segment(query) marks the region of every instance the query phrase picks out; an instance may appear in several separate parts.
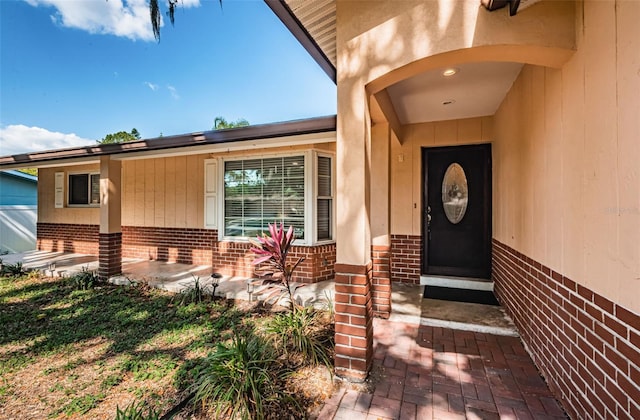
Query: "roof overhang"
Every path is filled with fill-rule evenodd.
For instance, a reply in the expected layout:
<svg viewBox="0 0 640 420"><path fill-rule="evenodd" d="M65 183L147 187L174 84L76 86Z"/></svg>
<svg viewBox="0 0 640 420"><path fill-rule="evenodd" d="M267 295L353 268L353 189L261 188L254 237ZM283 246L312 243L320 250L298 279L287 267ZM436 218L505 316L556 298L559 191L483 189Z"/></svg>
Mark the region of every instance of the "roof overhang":
<svg viewBox="0 0 640 420"><path fill-rule="evenodd" d="M34 183L34 184L38 182L38 180L37 176L35 176L15 170L3 170L2 173L4 175L20 179L26 181Z"/></svg>
<svg viewBox="0 0 640 420"><path fill-rule="evenodd" d="M97 162L101 156L110 156L117 160L148 158L166 156L234 150L240 150L291 145L319 143L335 140L336 115L316 118L250 126L223 130L201 132L175 136L170 136L116 144L96 145L4 156L0 157L0 170L28 167L46 167Z"/></svg>
<svg viewBox="0 0 640 420"><path fill-rule="evenodd" d="M264 1L331 79L335 84L336 80L336 9L335 0L264 0Z"/></svg>

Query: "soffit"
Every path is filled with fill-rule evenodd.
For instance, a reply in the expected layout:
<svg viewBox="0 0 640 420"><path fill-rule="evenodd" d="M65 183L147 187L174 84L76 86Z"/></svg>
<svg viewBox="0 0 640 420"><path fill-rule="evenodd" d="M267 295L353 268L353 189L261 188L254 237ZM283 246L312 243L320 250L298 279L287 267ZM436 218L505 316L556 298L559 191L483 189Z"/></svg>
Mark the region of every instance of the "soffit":
<svg viewBox="0 0 640 420"><path fill-rule="evenodd" d="M336 64L336 0L283 0L303 26L327 58L335 68Z"/></svg>

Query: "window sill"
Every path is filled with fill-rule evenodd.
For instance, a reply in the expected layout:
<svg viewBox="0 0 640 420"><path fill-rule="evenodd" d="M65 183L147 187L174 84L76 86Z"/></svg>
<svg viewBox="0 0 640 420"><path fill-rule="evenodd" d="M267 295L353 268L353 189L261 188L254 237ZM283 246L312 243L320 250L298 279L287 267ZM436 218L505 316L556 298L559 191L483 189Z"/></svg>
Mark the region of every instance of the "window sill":
<svg viewBox="0 0 640 420"><path fill-rule="evenodd" d="M335 244L337 242L334 240L323 240L310 244L304 241L295 241L292 246L307 247L313 247L318 246ZM250 238L240 237L223 237L218 239L218 242L227 243L251 243Z"/></svg>

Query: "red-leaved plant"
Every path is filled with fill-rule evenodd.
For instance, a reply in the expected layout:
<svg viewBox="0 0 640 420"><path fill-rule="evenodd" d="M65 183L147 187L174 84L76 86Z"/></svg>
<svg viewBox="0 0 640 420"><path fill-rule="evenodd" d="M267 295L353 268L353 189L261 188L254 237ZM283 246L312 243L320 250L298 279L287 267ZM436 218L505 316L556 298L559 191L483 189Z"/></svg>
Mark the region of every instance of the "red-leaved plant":
<svg viewBox="0 0 640 420"><path fill-rule="evenodd" d="M271 283L280 286L280 290L271 293L272 298L275 294L280 295L278 302L286 291L290 302L290 308L293 313L296 307L293 297L292 282L293 271L304 261L303 257L298 258L293 264L287 261L287 257L295 239L295 234L292 226L285 232L284 224L282 223L278 226L277 221L273 224L269 224L269 236L264 233L255 240L250 240L253 246L251 250L256 256L252 263L255 266L265 263L269 264L260 270L261 275L269 276Z"/></svg>

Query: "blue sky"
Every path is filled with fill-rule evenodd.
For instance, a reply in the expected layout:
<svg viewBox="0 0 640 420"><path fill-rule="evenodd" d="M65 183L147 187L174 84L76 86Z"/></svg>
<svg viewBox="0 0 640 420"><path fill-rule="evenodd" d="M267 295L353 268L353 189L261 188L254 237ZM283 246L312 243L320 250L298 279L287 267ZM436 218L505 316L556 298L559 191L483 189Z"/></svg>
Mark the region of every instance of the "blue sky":
<svg viewBox="0 0 640 420"><path fill-rule="evenodd" d="M0 0L0 155L90 144L110 133L137 128L143 138L211 130L215 116L222 116L229 120L245 118L252 124L266 123L334 114L336 110L335 85L311 58L262 0L224 0L222 10L216 0L182 0L176 12L175 28L164 18L160 44L153 39L146 0Z"/></svg>

